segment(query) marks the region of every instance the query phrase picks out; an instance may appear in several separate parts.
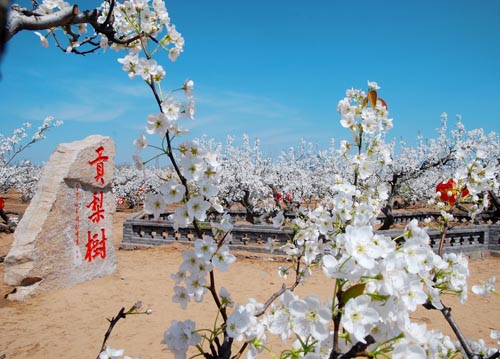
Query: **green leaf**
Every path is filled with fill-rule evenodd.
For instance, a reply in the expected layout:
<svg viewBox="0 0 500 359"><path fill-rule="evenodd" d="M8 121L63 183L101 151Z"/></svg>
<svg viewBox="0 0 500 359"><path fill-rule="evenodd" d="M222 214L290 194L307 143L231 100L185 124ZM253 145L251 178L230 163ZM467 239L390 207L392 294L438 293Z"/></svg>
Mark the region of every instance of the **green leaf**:
<svg viewBox="0 0 500 359"><path fill-rule="evenodd" d="M361 283L354 285L341 294L341 297L340 302L343 304L348 303L346 302L352 298L355 298L363 294L364 290L365 290L366 284L364 283Z"/></svg>

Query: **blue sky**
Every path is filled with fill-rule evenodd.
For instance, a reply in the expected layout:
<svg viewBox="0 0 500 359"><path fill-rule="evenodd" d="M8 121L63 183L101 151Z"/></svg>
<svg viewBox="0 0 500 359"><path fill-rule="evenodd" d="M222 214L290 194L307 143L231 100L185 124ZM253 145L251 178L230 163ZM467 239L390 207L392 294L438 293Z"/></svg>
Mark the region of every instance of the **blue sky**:
<svg viewBox="0 0 500 359"><path fill-rule="evenodd" d="M343 139L349 134L340 126L336 106L347 88L366 88L367 80L376 81L382 88L378 94L387 101L395 125L389 136L412 143L420 130L425 137L435 136L435 129L440 126L440 114L447 111L453 123L455 114L461 114L467 129L482 127L487 131L499 131L497 109L500 80L500 2L496 0L469 1L455 0L431 1L327 1L265 0L245 1L215 0L211 1L171 0L166 2L171 19L186 40L184 52L175 63L157 57L168 73L162 87L172 89L180 86L188 78L195 80L195 97L197 101L197 120L191 124L191 138L204 134L224 141L228 133L240 139L243 132L260 139L265 153L276 153L291 146L297 146L302 138L326 148L330 138ZM46 140L34 146L22 156L36 163L46 161L58 143L81 139L92 133L112 136L117 144L116 162L129 162L134 151L133 141L144 128L147 115L158 111L146 85L138 79L131 81L116 60L121 55L110 52L80 57L63 53L52 44L48 49L40 47L37 36L25 31L11 40L1 63L0 98L1 118L0 133L8 135L23 122L28 120L37 127L48 114L65 122L64 126L52 130ZM80 3L82 9L97 2L87 0Z"/></svg>

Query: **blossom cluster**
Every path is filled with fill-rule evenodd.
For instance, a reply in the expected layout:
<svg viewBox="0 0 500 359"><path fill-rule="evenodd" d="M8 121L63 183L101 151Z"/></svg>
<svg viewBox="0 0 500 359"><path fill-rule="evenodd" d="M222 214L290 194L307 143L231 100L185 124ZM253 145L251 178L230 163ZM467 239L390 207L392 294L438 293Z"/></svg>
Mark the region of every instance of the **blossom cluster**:
<svg viewBox="0 0 500 359"><path fill-rule="evenodd" d="M442 308L439 298L440 292L453 290L466 298L467 260L462 256L450 255L443 258L436 255L428 245L428 235L413 220L405 230L404 242L398 246L391 238L374 234L370 226L348 226L344 232L334 235L331 229L323 240L319 240L319 234L325 231L322 223L312 222L307 231L311 235L298 241L303 243L300 249L304 265L308 268L300 277L304 279L312 273L312 268L319 259L324 275L337 282L333 303L329 301L323 302L313 295L302 299L289 292L282 294L279 305L274 305L263 321L271 333L280 335L283 340L296 336L297 343L312 340L314 344L313 351L320 357L328 357L332 350L333 334L329 328L332 312L341 318L340 322L346 334L338 344L338 350L344 352L357 342L366 343L368 336L374 337L376 343L367 348L373 353L382 352L392 345L395 357L404 358L417 351L425 357L447 356L457 350L451 343L451 339L436 331L427 331L426 326L413 323L408 313L415 311L417 306L430 301L438 308ZM315 252L309 249L316 247Z"/></svg>
<svg viewBox="0 0 500 359"><path fill-rule="evenodd" d="M151 2L148 0L131 0L116 4L116 9L113 13L113 28L118 38L127 38L134 37L140 33L142 37L130 43L125 46L133 50L134 55L141 51L144 44L143 39L151 36L156 37L163 35L158 41L159 45L164 49L168 49L170 59L174 62L183 50L184 40L182 36L176 29L175 25L171 24L168 12L163 1L156 0ZM162 67L156 64L156 61L150 59L146 60L142 59L140 64L128 61L132 65L131 71L134 72L135 65L139 65L137 69L137 73L147 76L143 79L148 81L149 75L157 76L156 81L160 80L164 77L165 73ZM101 6L101 12L97 21L102 24L106 22L110 14L110 2L104 1ZM105 48L107 40L105 36L101 36L101 45ZM114 44L111 46L120 48L120 44ZM149 70L153 70L153 73L148 73Z"/></svg>
<svg viewBox="0 0 500 359"><path fill-rule="evenodd" d="M166 72L162 66L151 56L159 49L168 51L168 56L171 61L176 61L178 57L183 51L184 39L171 22L164 2L160 1L132 0L117 4L117 8L113 14L113 25L117 38L136 39L125 44L110 43L114 49L127 49L128 53L125 57L118 60L122 65L122 69L128 73L130 79L134 79L136 76L151 84L154 82L159 83L164 79ZM161 113L168 116L168 121L172 121L181 107L170 97L162 106L166 106ZM109 20L110 13L110 2L104 1L101 7L101 14L97 21L102 24ZM101 48L106 48L108 41L107 36L101 35ZM150 37L156 39L154 43L156 47L151 49Z"/></svg>
<svg viewBox="0 0 500 359"><path fill-rule="evenodd" d="M199 221L204 221L207 216L207 209L213 208L222 213L222 207L219 203L217 195L218 191L217 185L220 173L216 154L209 152L204 152L195 141L186 141L180 145L178 158L180 169L179 174L172 175L166 182L160 186L156 194L151 193L147 194L144 208L147 213L152 214L155 219L159 218L160 214L164 212L167 205L178 204L170 218L174 223L174 228L184 228L193 223L195 219Z"/></svg>

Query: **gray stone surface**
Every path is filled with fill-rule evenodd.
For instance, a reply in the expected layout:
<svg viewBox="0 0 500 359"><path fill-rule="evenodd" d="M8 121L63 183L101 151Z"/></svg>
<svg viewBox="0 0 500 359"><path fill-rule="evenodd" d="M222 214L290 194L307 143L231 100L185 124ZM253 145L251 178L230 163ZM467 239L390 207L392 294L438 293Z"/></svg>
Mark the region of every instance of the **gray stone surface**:
<svg viewBox="0 0 500 359"><path fill-rule="evenodd" d="M44 167L36 192L14 234L14 242L4 261L4 282L9 285L16 286L16 292L8 297L13 300L24 300L35 294L49 290L68 286L113 273L116 269L117 263L113 240L113 216L115 208L112 192L112 182L114 167L115 145L111 138L97 135L92 135L80 141L59 145Z"/></svg>

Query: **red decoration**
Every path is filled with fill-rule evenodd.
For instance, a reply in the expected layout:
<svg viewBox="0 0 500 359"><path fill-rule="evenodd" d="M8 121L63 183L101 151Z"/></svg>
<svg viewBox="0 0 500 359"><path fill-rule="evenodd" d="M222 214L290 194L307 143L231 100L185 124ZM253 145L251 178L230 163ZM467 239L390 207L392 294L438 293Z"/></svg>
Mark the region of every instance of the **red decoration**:
<svg viewBox="0 0 500 359"><path fill-rule="evenodd" d="M80 185L77 183L75 186L75 231L76 240L75 242L77 246L79 243L79 225L80 221L79 212L79 191Z"/></svg>
<svg viewBox="0 0 500 359"><path fill-rule="evenodd" d="M5 203L4 199L0 198L0 210L3 210L5 205Z"/></svg>
<svg viewBox="0 0 500 359"><path fill-rule="evenodd" d="M462 188L457 188L457 184L454 179L450 179L446 182L442 182L436 187L436 191L440 193L440 199L443 201L448 203L452 206L456 202L458 195L462 198L466 197L470 193L466 187Z"/></svg>

